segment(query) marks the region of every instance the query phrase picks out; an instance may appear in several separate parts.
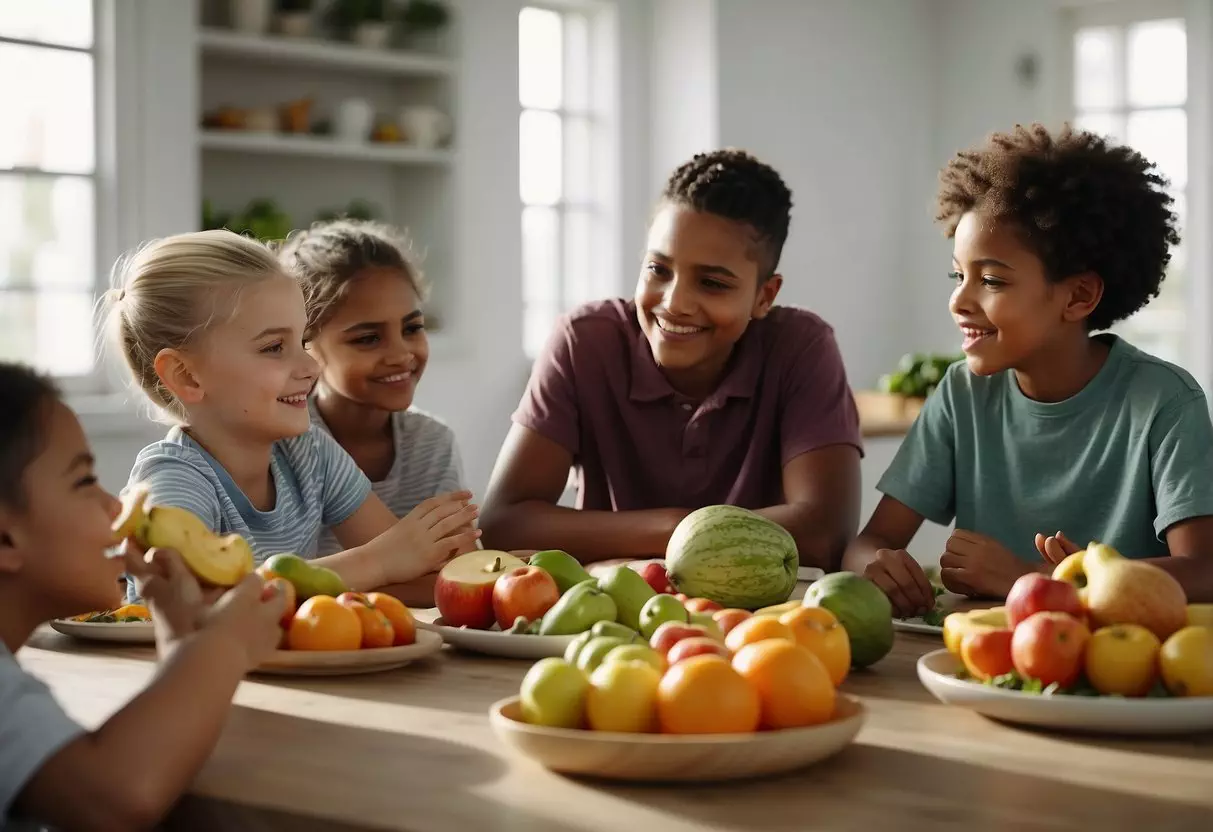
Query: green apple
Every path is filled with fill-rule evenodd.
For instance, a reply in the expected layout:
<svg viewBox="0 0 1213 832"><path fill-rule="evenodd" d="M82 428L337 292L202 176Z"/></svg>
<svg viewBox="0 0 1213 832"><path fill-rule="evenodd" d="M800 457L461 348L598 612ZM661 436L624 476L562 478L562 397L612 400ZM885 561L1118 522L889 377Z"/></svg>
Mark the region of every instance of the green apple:
<svg viewBox="0 0 1213 832"><path fill-rule="evenodd" d="M520 701L523 719L530 724L552 727L569 728L578 728L583 726L585 718L585 703L589 682L585 674L577 668L561 659L550 657L536 662L528 671L521 682Z"/></svg>
<svg viewBox="0 0 1213 832"><path fill-rule="evenodd" d="M720 641L723 641L724 635L719 625L713 618L711 612L692 612L690 615L690 623L698 625L705 629L707 635Z"/></svg>
<svg viewBox="0 0 1213 832"><path fill-rule="evenodd" d="M535 553L528 560L529 565L537 566L550 574L555 581L559 592L564 593L577 584L593 578L577 560L567 553L560 550L546 550Z"/></svg>
<svg viewBox="0 0 1213 832"><path fill-rule="evenodd" d="M595 669L600 665L610 651L627 643L624 639L612 636L593 637L578 654L576 666L588 676Z"/></svg>
<svg viewBox="0 0 1213 832"><path fill-rule="evenodd" d="M618 610L618 621L634 630L639 630L639 615L646 602L657 594L640 574L625 565L617 565L603 571L598 578L599 587L609 594L616 603Z"/></svg>
<svg viewBox="0 0 1213 832"><path fill-rule="evenodd" d="M611 596L601 590L592 578L574 586L562 595L555 604L544 614L540 628L540 635L572 635L584 632L600 621L614 621L618 610Z"/></svg>
<svg viewBox="0 0 1213 832"><path fill-rule="evenodd" d="M681 602L671 594L656 594L646 602L639 615L640 632L646 640L651 639L653 634L662 623L670 621L690 622L690 615Z"/></svg>
<svg viewBox="0 0 1213 832"><path fill-rule="evenodd" d="M578 654L594 636L593 631L586 631L576 636L567 646L563 656L564 661L576 665Z"/></svg>
<svg viewBox="0 0 1213 832"><path fill-rule="evenodd" d="M651 732L657 729L657 695L662 673L647 663L642 661L613 661L598 667L590 677L590 687L587 693L585 707L587 721L591 730L625 732Z"/></svg>
<svg viewBox="0 0 1213 832"><path fill-rule="evenodd" d="M618 661L636 661L647 662L660 672L664 672L667 664L661 654L647 645L640 643L620 645L608 652L602 663L606 663Z"/></svg>
<svg viewBox="0 0 1213 832"><path fill-rule="evenodd" d="M335 598L347 589L345 583L337 573L327 567L317 566L292 553L281 553L271 556L257 570L263 573L267 571L284 578L294 586L299 601L318 595L327 595Z"/></svg>

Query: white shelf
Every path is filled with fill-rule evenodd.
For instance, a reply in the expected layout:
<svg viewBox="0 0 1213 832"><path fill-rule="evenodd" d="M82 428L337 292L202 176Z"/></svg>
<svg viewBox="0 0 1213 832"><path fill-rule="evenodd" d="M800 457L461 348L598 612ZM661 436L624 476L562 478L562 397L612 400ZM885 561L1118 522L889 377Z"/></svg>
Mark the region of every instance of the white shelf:
<svg viewBox="0 0 1213 832"><path fill-rule="evenodd" d="M451 162L452 152L442 149L421 149L402 144L366 142L362 143L341 142L330 138L225 130L202 130L199 136L201 149L226 152L294 156L306 156L403 165L445 165Z"/></svg>
<svg viewBox="0 0 1213 832"><path fill-rule="evenodd" d="M202 28L199 33L199 45L203 55L238 57L262 63L310 65L399 76L438 77L450 75L454 66L451 60L439 56L389 49L375 50L342 43L310 38L250 35L217 28Z"/></svg>

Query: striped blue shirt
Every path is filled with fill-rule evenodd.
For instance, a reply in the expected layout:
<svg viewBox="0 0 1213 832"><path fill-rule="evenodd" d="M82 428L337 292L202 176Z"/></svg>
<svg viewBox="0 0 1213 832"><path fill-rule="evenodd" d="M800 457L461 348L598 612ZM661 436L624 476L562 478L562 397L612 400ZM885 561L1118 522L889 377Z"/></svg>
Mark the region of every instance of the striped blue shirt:
<svg viewBox="0 0 1213 832"><path fill-rule="evenodd" d="M345 521L363 504L371 489L370 481L329 434L312 426L305 434L273 443L270 465L276 495L273 509L258 511L220 463L182 430L174 426L165 438L144 448L137 456L126 488L142 482L150 486L149 504L173 505L191 511L219 534L239 534L251 544L257 564L277 553L290 552L310 559L318 556L317 543L322 526L335 526ZM134 582L128 582L128 597L134 597Z"/></svg>
<svg viewBox="0 0 1213 832"><path fill-rule="evenodd" d="M403 517L420 503L428 498L464 488L460 456L453 431L439 419L417 408L391 413L391 425L395 454L390 470L383 480L372 483L372 490L397 517ZM328 528L322 530L317 549L318 554L325 555L338 551L342 548ZM310 414L314 426L328 433L328 428L316 407L314 399L309 399Z"/></svg>

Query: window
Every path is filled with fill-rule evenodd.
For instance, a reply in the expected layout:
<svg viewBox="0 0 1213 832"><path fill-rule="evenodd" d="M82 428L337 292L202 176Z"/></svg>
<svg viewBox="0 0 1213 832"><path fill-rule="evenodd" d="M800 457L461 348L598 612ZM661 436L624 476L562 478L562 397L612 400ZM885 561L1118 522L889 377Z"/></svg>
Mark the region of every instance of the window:
<svg viewBox="0 0 1213 832"><path fill-rule="evenodd" d="M524 350L533 359L543 346L557 317L580 303L600 296L613 287L616 270L611 242L612 124L603 82L610 75L603 63L608 7L597 4L565 4L558 8L524 7L519 14L520 185L523 270Z"/></svg>
<svg viewBox="0 0 1213 832"><path fill-rule="evenodd" d="M1190 345L1201 322L1194 317L1194 275L1190 274L1188 229L1196 227L1188 223L1189 185L1188 39L1182 4L1152 2L1103 4L1075 14L1072 43L1073 105L1075 125L1132 146L1152 162L1169 180L1182 239L1181 245L1172 251L1172 259L1159 295L1136 315L1113 328L1142 349L1189 368L1199 361Z"/></svg>
<svg viewBox="0 0 1213 832"><path fill-rule="evenodd" d="M90 376L95 368L94 304L98 282L95 181L96 159L94 12L92 0L39 0L39 2L0 2L0 112L4 113L4 126L0 133L0 360L21 360L61 377Z"/></svg>

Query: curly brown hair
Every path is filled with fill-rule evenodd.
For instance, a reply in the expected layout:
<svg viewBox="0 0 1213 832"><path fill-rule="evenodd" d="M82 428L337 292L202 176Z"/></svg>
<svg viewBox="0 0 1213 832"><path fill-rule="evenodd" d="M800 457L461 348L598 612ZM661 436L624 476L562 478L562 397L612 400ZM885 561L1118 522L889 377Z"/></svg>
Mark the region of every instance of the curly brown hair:
<svg viewBox="0 0 1213 832"><path fill-rule="evenodd" d="M398 269L409 281L420 302L424 301L428 289L419 264L413 254L411 242L405 234L386 224L364 220L338 219L314 223L310 228L292 232L278 248L279 262L302 283L307 315L305 338L310 340L332 315L348 291L349 286L359 273L368 268Z"/></svg>
<svg viewBox="0 0 1213 832"><path fill-rule="evenodd" d="M697 155L676 169L668 179L661 195L664 202L682 205L747 225L754 233L760 248L758 260L760 280L766 280L775 273L788 233L792 203L791 192L774 169L742 150L727 148Z"/></svg>
<svg viewBox="0 0 1213 832"><path fill-rule="evenodd" d="M1045 267L1046 277L1053 282L1087 271L1097 273L1105 284L1102 298L1086 322L1089 330L1102 330L1138 311L1157 295L1171 256L1170 247L1180 242L1167 181L1149 160L1130 147L1111 144L1100 136L1065 125L1055 136L1039 123L1026 127L1017 124L1012 133L993 133L981 147L958 153L941 172L936 217L951 238L963 214L976 210L986 217L1010 219Z"/></svg>

